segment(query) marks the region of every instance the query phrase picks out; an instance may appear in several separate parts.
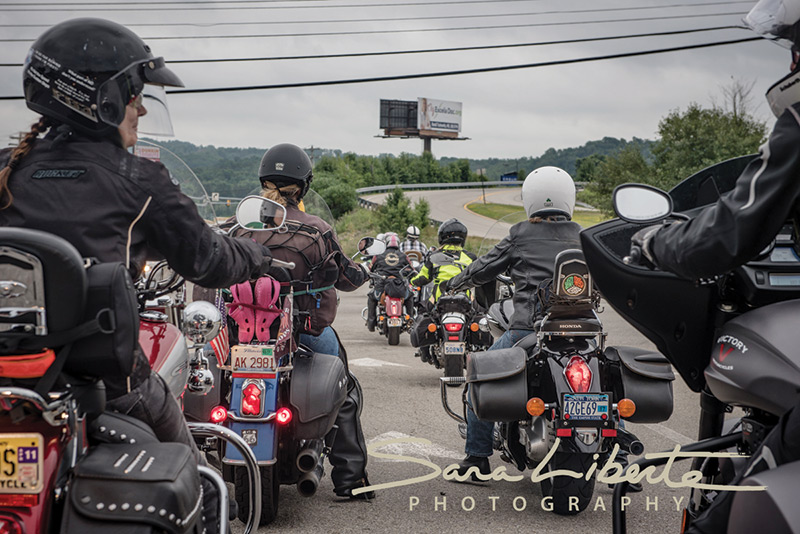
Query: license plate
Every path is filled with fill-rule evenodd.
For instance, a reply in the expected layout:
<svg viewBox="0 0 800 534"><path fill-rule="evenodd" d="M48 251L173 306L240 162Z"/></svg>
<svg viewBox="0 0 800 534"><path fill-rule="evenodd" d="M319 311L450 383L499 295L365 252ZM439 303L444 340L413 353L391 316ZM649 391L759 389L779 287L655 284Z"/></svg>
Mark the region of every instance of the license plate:
<svg viewBox="0 0 800 534"><path fill-rule="evenodd" d="M388 327L394 327L401 326L401 319L398 317L389 317L387 323Z"/></svg>
<svg viewBox="0 0 800 534"><path fill-rule="evenodd" d="M274 347L270 346L248 345L234 345L232 348L232 366L234 370L275 370Z"/></svg>
<svg viewBox="0 0 800 534"><path fill-rule="evenodd" d="M465 343L455 343L445 342L444 347L444 354L464 354L465 350Z"/></svg>
<svg viewBox="0 0 800 534"><path fill-rule="evenodd" d="M600 421L607 420L609 416L609 395L601 393L582 393L580 394L564 394L563 398L562 411L564 419L571 421Z"/></svg>
<svg viewBox="0 0 800 534"><path fill-rule="evenodd" d="M38 494L42 489L43 451L42 447L43 437L37 433L20 433L18 434L0 434L0 494Z"/></svg>

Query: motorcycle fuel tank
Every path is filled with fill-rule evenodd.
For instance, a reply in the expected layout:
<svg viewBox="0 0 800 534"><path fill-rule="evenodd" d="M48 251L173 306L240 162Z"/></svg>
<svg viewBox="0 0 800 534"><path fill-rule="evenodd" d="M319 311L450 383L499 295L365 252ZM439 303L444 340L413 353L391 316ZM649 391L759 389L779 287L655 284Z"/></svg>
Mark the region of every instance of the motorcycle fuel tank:
<svg viewBox="0 0 800 534"><path fill-rule="evenodd" d="M797 402L800 389L800 353L797 349L800 344L800 332L797 328L797 318L800 313L800 300L792 300L761 307L740 316L726 323L721 329L715 341L710 363L705 372L706 381L714 396L724 402L734 405L743 405L755 407L780 416Z"/></svg>

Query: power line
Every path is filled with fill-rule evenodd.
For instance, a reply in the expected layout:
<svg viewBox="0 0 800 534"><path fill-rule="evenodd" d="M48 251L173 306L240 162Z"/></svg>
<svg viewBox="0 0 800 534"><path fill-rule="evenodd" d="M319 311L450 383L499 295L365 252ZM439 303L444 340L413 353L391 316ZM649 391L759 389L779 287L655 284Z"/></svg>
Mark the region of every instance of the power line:
<svg viewBox="0 0 800 534"><path fill-rule="evenodd" d="M634 38L657 37L735 29L746 29L740 26L722 26L715 27L634 34L535 42L469 46L426 49L398 50L307 55L237 58L181 59L168 61L170 65L179 64L213 63L297 60L323 59L396 55L470 51L543 46L629 39ZM0 67L22 67L23 63L0 63Z"/></svg>
<svg viewBox="0 0 800 534"><path fill-rule="evenodd" d="M125 23L126 27L205 27L228 26L305 24L331 24L377 22L401 22L431 20L442 20L512 17L565 14L605 13L610 12L647 10L710 6L744 3L750 4L753 0L738 0L736 1L713 2L698 4L674 4L655 6L641 6L617 8L608 8L569 10L559 10L507 13L470 14L462 15L426 16L379 18L338 19L326 20L285 20L210 22L212 23L194 22L152 23ZM0 27L21 28L49 28L53 24L0 24ZM325 1L323 0L308 0L312 1Z"/></svg>
<svg viewBox="0 0 800 534"><path fill-rule="evenodd" d="M223 39L262 38L307 37L357 35L382 34L415 33L442 32L447 31L472 31L479 30L542 27L630 22L674 20L680 19L737 15L743 15L748 12L700 14L636 18L581 21L574 21L502 25L443 28L389 29L329 32L321 32L270 34L216 35L164 36L152 36L142 37L144 41L165 40ZM30 42L35 39L0 39L0 42Z"/></svg>
<svg viewBox="0 0 800 534"><path fill-rule="evenodd" d="M515 70L591 62L650 55L728 45L762 40L761 36L748 38L673 47L642 51L621 53L562 60L557 60L544 62L446 71L377 77L290 83L281 84L195 89L183 89L168 91L169 94L193 94L248 91L342 85L441 77ZM0 96L0 101L7 100L22 100L24 96Z"/></svg>

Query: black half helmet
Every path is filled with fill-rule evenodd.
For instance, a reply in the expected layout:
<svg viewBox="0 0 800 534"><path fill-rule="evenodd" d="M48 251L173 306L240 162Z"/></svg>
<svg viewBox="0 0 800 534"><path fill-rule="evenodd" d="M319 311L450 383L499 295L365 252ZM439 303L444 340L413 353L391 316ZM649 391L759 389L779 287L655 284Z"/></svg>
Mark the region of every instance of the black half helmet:
<svg viewBox="0 0 800 534"><path fill-rule="evenodd" d="M306 194L313 178L312 163L309 157L301 147L287 143L282 143L274 146L267 151L262 158L259 170L259 178L262 184L267 181L274 183L278 187L294 184L301 186L302 190L301 198Z"/></svg>
<svg viewBox="0 0 800 534"><path fill-rule="evenodd" d="M139 127L139 132L167 135L172 134L163 86L183 87L181 80L165 66L163 58L153 56L148 45L133 32L121 25L107 20L91 18L81 18L62 22L45 31L33 44L25 61L23 73L23 89L27 105L31 110L72 126L79 131L97 137L105 137L114 133L125 117L125 108L132 99L142 93L144 106L152 118L168 123L148 129L143 122ZM168 128L169 132L149 131Z"/></svg>
<svg viewBox="0 0 800 534"><path fill-rule="evenodd" d="M438 241L440 245L448 245L446 244L462 246L465 243L467 235L467 227L454 217L441 224L438 230Z"/></svg>

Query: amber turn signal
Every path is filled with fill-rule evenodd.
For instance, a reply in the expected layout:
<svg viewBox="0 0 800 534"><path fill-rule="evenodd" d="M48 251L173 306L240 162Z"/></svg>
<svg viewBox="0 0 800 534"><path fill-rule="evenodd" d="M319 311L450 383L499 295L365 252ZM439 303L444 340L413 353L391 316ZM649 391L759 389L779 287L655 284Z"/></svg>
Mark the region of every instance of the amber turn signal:
<svg viewBox="0 0 800 534"><path fill-rule="evenodd" d="M539 416L543 414L545 410L545 404L543 400L537 397L532 397L526 404L526 409L529 414L533 416Z"/></svg>
<svg viewBox="0 0 800 534"><path fill-rule="evenodd" d="M617 403L617 407L620 417L624 418L628 418L632 416L636 412L636 407L635 403L631 399L623 398Z"/></svg>
<svg viewBox="0 0 800 534"><path fill-rule="evenodd" d="M479 329L479 324L474 322L470 324L470 330L473 332L477 332Z"/></svg>
<svg viewBox="0 0 800 534"><path fill-rule="evenodd" d="M432 333L433 333L436 331L437 327L434 323L432 323L428 325L427 330Z"/></svg>

